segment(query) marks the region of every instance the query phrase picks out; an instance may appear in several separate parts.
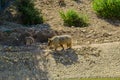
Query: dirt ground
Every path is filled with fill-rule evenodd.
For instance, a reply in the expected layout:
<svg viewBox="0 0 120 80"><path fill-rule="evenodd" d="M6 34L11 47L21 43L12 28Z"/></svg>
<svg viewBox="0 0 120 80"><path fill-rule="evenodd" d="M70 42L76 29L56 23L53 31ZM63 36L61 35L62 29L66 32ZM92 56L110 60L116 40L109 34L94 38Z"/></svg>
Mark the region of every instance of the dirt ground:
<svg viewBox="0 0 120 80"><path fill-rule="evenodd" d="M37 8L42 10L42 12L45 18L45 23L49 24L53 30L56 30L65 34L71 35L73 38L73 47L74 48L63 51L54 51L46 49L46 45L42 44L39 43L32 46L27 47L25 46L15 46L11 47L11 51L6 51L6 46L0 46L0 80L54 80L59 79L61 80L65 78L71 78L92 77L120 77L120 71L119 73L120 63L120 45L120 26L120 21L118 20L110 20L104 19L97 17L95 13L92 8L92 0L78 0L78 3L73 0L65 0L66 6L62 7L59 6L57 0L36 0L36 4L35 2ZM68 27L64 26L62 20L59 15L59 10L64 10L65 11L69 9L74 9L81 13L89 15L88 16L90 25L87 27L78 28L72 27ZM14 25L8 24L5 25L1 25L1 27L5 26L6 27L14 27ZM47 57L46 54L50 54Z"/></svg>
<svg viewBox="0 0 120 80"><path fill-rule="evenodd" d="M65 7L61 7L58 5L58 1L54 0L49 0L47 1L51 3L49 4L45 3L46 0L42 1L43 0L39 1L39 0L36 3L36 7L39 9L41 9L46 21L46 23L48 23L50 25L52 29L65 32L65 34L69 34L73 36L75 46L76 44L80 45L85 44L98 43L102 43L111 42L120 41L119 36L120 30L119 25L120 27L120 21L118 20L110 20L104 19L97 17L97 16L92 8L92 0L79 0L76 2L73 0L65 0L66 5ZM59 11L63 10L66 11L69 9L73 9L76 10L81 13L88 15L89 19L89 23L90 23L88 27L80 28L76 28L74 27L70 28L63 25L63 22L61 18L60 19Z"/></svg>
<svg viewBox="0 0 120 80"><path fill-rule="evenodd" d="M57 51L46 49L46 45L37 44L30 46L10 46L10 50L7 50L8 47L1 46L0 51L0 65L1 63L0 70L0 80L63 80L69 78L77 78L96 77L120 77L120 71L119 73L120 63L120 57L119 59L120 53L120 42L113 42L111 43L96 44L86 45L77 45L72 47L74 48L70 49L67 49L62 51L60 50Z"/></svg>
<svg viewBox="0 0 120 80"><path fill-rule="evenodd" d="M73 78L90 77L119 77L120 75L119 69L120 67L120 60L119 56L120 51L119 42L115 42L113 43L96 44L95 44L84 46L86 45L74 47L74 50L67 50L63 52L56 52L56 54L52 55L49 56L48 61L49 68L48 69L50 76L52 79L52 80L56 79L60 79L61 80L65 78ZM60 53L62 54L59 54Z"/></svg>

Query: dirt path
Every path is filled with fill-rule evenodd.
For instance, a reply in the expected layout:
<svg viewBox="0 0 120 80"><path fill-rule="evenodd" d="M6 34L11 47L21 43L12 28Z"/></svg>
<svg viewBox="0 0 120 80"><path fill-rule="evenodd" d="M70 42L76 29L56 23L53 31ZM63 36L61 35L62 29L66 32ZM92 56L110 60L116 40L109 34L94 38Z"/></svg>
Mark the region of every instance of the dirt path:
<svg viewBox="0 0 120 80"><path fill-rule="evenodd" d="M53 52L56 54L51 54L48 59L48 71L49 75L52 79L59 79L61 80L63 78L71 78L88 77L119 77L120 75L119 69L120 67L120 49L120 42L115 42L111 43L95 44L90 45L78 46L76 46L74 48L74 50L68 50L61 52Z"/></svg>
<svg viewBox="0 0 120 80"><path fill-rule="evenodd" d="M48 51L44 49L42 50L38 48L35 47L31 48L33 47L26 48L28 47L22 47L20 48L16 47L16 50L11 52L12 51L0 51L0 80L54 80L59 79L61 80L65 78L72 78L91 77L119 77L120 75L120 70L119 72L120 66L120 42L114 42L112 43L93 44L87 45L83 45L73 46L73 49L69 49L62 51L56 51L48 50ZM49 53L49 55L47 57L43 56L47 53ZM20 49L25 51L17 51L17 49ZM4 49L2 48L4 47L0 46L0 50ZM34 49L32 51L28 49ZM28 50L23 50L26 49Z"/></svg>

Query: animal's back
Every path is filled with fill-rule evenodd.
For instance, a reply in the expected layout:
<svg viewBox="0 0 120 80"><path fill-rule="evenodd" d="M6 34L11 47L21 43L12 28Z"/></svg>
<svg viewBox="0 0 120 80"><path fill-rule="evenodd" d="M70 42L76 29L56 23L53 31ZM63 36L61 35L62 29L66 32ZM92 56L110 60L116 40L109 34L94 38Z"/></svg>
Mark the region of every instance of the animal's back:
<svg viewBox="0 0 120 80"><path fill-rule="evenodd" d="M51 38L53 44L58 44L59 42L59 36L53 36L55 37Z"/></svg>
<svg viewBox="0 0 120 80"><path fill-rule="evenodd" d="M60 43L63 43L64 44L72 41L72 37L69 35L61 35L59 38Z"/></svg>
<svg viewBox="0 0 120 80"><path fill-rule="evenodd" d="M58 35L60 36L55 36L50 39L49 38L48 44L49 46L53 45L56 51L58 47L61 46L63 49L64 51L64 46L62 45L66 44L67 46L67 48L71 48L72 46L72 39L70 35Z"/></svg>

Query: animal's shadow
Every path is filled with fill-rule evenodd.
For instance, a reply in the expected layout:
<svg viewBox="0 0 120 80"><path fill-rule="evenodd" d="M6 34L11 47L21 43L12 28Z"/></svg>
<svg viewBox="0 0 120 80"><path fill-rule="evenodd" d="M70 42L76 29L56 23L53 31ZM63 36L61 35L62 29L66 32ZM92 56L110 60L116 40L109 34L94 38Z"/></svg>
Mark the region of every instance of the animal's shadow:
<svg viewBox="0 0 120 80"><path fill-rule="evenodd" d="M80 0L74 0L75 2L79 4L83 2Z"/></svg>
<svg viewBox="0 0 120 80"><path fill-rule="evenodd" d="M52 52L53 55L52 55L56 62L57 63L61 63L66 66L69 65L71 65L77 62L78 58L78 56L75 51L74 49L65 49L67 50L57 51Z"/></svg>

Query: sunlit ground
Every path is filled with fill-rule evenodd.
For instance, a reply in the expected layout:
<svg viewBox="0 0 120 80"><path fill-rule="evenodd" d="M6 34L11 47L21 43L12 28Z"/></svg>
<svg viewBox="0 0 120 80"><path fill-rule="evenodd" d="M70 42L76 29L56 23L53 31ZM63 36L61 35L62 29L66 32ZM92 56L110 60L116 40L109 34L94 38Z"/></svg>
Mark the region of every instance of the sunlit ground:
<svg viewBox="0 0 120 80"><path fill-rule="evenodd" d="M120 80L120 78L74 78L72 79L63 79L66 80Z"/></svg>

